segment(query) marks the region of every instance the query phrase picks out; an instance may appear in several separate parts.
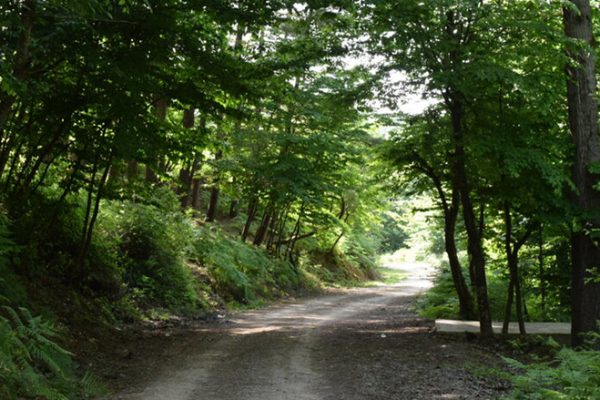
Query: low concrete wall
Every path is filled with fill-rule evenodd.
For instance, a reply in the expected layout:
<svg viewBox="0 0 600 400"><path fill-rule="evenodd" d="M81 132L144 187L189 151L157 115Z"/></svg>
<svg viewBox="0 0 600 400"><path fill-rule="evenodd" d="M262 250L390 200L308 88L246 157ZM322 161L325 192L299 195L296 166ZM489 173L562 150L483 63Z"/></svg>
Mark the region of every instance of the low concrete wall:
<svg viewBox="0 0 600 400"><path fill-rule="evenodd" d="M570 335L571 331L571 323L541 322L526 322L525 327L527 334L554 335ZM435 329L440 332L453 333L471 332L475 333L479 332L479 321L469 321L453 320L439 319L435 321ZM519 334L518 324L512 321L509 325L509 334ZM492 325L495 333L501 333L502 327L502 322L493 322Z"/></svg>

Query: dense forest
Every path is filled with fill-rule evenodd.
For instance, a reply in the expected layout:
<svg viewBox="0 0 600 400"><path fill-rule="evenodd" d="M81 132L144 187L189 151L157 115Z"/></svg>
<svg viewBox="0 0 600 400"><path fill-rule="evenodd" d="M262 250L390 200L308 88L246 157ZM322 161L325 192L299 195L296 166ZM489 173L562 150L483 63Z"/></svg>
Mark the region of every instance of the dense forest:
<svg viewBox="0 0 600 400"><path fill-rule="evenodd" d="M444 254L434 288L420 300L421 312L428 316L479 320L481 337L492 340L492 319L516 322L525 336L525 321L571 321L574 359L582 356L581 369L600 368L594 337L600 318L600 221L597 38L600 34L600 3L596 0L425 0L421 1L273 0L7 0L0 3L0 304L0 398L90 398L101 384L90 374L77 372L65 338L87 329L181 316L197 319L221 308L255 307L287 294L310 291L328 285L351 285L377 277L377 255L409 245L414 210L427 211L426 233L431 253ZM406 113L406 99L424 99ZM521 382L519 398L527 398L528 383ZM593 398L589 391L577 398Z"/></svg>

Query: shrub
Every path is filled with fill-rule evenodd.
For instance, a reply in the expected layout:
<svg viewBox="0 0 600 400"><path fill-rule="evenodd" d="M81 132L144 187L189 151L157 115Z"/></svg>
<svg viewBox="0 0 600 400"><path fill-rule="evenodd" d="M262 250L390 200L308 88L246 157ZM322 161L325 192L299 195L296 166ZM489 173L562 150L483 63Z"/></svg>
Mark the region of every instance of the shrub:
<svg viewBox="0 0 600 400"><path fill-rule="evenodd" d="M189 221L179 212L166 212L156 206L126 202L122 206L121 234L122 238L121 247L124 265L124 282L132 289L130 293L141 306L148 307L158 306L171 309L175 311L190 312L198 305L198 299L193 284L193 278L191 272L184 263L184 256L189 247L193 231Z"/></svg>
<svg viewBox="0 0 600 400"><path fill-rule="evenodd" d="M196 230L192 259L207 268L210 275L214 281L217 292L227 300L243 303L251 303L261 298L271 298L284 292L298 287L301 283L301 279L289 262L270 257L264 250L244 243L238 240L232 239L219 230L207 227Z"/></svg>

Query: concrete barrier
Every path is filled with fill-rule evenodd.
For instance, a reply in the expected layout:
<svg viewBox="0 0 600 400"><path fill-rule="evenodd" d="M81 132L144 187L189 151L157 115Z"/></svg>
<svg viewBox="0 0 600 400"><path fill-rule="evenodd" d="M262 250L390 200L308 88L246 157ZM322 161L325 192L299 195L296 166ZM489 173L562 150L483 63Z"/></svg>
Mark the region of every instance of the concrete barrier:
<svg viewBox="0 0 600 400"><path fill-rule="evenodd" d="M556 335L571 335L571 323L543 322L526 322L525 327L527 334ZM439 332L454 333L471 332L475 333L479 332L479 321L467 321L455 320L439 319L435 321L435 329ZM519 334L518 324L514 322L509 323L509 334ZM495 333L501 333L502 327L502 322L493 322L492 326Z"/></svg>

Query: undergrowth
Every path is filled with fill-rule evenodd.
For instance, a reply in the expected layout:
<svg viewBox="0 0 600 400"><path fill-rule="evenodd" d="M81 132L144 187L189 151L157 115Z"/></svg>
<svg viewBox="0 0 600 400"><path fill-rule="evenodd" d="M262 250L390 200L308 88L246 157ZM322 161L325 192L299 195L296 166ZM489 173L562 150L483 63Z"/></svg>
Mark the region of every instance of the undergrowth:
<svg viewBox="0 0 600 400"><path fill-rule="evenodd" d="M11 259L21 250L13 240L9 227L9 221L5 214L0 214L0 268L4 278L0 279L0 346L0 398L8 400L30 398L56 400L85 399L104 394L104 389L92 375L87 373L82 376L76 374L72 354L58 344L61 333L54 323L39 315L35 316L25 307L14 308L10 303L23 300L24 290L18 279L9 267Z"/></svg>
<svg viewBox="0 0 600 400"><path fill-rule="evenodd" d="M240 241L238 232L221 230L219 223L200 226L192 215L182 213L177 196L168 188L158 187L140 197L135 191L121 197L103 199L88 254L83 264L77 263L85 217L85 195L75 194L66 199L63 206L55 207L61 191L51 188L41 190L31 201L25 213L12 212L19 217L19 223L10 223L10 209L0 212L0 304L3 308L0 314L0 399L86 399L102 390L91 375L78 372L71 353L58 344L68 342L72 331L100 330L107 326L144 320L168 319L174 316L201 317L224 307L235 308L257 307L281 296L337 284L349 285L375 277L375 247L366 236L347 237L335 250L323 251L318 241L307 241L308 247L299 246L299 252L293 263L268 253L266 249Z"/></svg>
<svg viewBox="0 0 600 400"><path fill-rule="evenodd" d="M547 343L548 347L554 349L554 356L544 360L540 360L526 364L510 358L505 358L506 363L515 371L512 377L513 391L509 398L521 400L561 400L566 399L579 400L596 399L600 398L600 353L592 343L598 343L599 334L592 334L590 345L584 348L575 350L571 348L563 347L551 339Z"/></svg>

